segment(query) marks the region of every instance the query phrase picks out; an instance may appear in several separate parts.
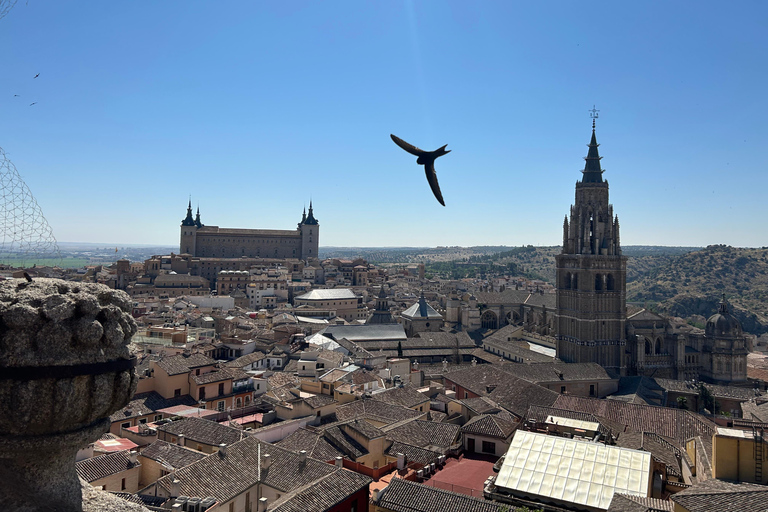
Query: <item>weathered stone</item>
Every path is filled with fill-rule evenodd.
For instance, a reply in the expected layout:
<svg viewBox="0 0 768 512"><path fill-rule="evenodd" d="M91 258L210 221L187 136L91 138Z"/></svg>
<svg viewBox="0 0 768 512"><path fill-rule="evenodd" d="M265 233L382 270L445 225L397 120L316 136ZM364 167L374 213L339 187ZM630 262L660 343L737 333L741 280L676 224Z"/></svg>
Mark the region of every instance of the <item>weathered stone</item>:
<svg viewBox="0 0 768 512"><path fill-rule="evenodd" d="M136 331L136 325L131 316L131 301L125 293L94 284L75 284L53 279L36 279L30 283L24 280L11 280L0 283L0 431L0 496L11 497L10 502L4 502L3 510L20 511L55 510L82 511L81 487L74 468L74 455L79 448L95 440L109 428L109 414L127 405L132 396L137 382L128 346L131 338Z"/></svg>

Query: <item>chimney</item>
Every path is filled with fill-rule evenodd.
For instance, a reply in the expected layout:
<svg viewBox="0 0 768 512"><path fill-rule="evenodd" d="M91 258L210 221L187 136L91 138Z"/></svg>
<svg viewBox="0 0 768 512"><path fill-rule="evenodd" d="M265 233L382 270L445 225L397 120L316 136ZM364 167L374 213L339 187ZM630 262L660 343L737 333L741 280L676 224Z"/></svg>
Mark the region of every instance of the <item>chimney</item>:
<svg viewBox="0 0 768 512"><path fill-rule="evenodd" d="M268 499L265 497L259 498L257 511L260 512L266 512L268 504Z"/></svg>
<svg viewBox="0 0 768 512"><path fill-rule="evenodd" d="M133 450L131 451L130 451L128 455L130 463L133 465L137 464L138 460L137 461L138 454L139 453Z"/></svg>
<svg viewBox="0 0 768 512"><path fill-rule="evenodd" d="M397 453L397 470L401 470L405 468L405 458L404 454L400 453Z"/></svg>
<svg viewBox="0 0 768 512"><path fill-rule="evenodd" d="M262 469L267 469L271 466L272 460L271 455L269 454L264 454L262 458Z"/></svg>
<svg viewBox="0 0 768 512"><path fill-rule="evenodd" d="M221 457L226 457L227 453L227 446L225 443L221 443L220 445L219 443L219 448L218 452Z"/></svg>
<svg viewBox="0 0 768 512"><path fill-rule="evenodd" d="M184 442L185 436L184 434L179 434L177 440L177 444L180 446L184 446Z"/></svg>
<svg viewBox="0 0 768 512"><path fill-rule="evenodd" d="M174 497L178 497L180 492L180 480L179 480L175 478L172 480L171 487L171 496Z"/></svg>
<svg viewBox="0 0 768 512"><path fill-rule="evenodd" d="M305 450L301 450L299 453L300 457L300 461L302 462L306 461L307 455L307 451Z"/></svg>
<svg viewBox="0 0 768 512"><path fill-rule="evenodd" d="M335 456L335 466L339 467L343 467L343 459L341 456L337 456L336 458Z"/></svg>

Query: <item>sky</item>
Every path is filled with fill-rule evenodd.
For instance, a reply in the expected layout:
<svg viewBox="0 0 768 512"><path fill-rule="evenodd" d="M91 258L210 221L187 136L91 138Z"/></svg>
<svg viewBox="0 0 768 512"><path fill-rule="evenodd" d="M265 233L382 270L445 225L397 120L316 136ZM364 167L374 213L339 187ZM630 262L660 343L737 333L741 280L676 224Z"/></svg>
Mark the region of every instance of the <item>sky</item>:
<svg viewBox="0 0 768 512"><path fill-rule="evenodd" d="M294 229L310 199L321 228L320 246L387 246L560 245L563 219L571 206L591 133L590 108L598 108L597 137L614 210L620 219L622 245L768 246L768 143L768 3L762 1L724 2L550 2L393 0L384 2L149 1L133 2L19 0L0 23L0 145L26 182L59 241L161 245L176 245L189 198L206 225L259 229ZM390 133L428 151L448 143L449 154L437 160L436 169L446 208L437 203L415 158L392 144Z"/></svg>

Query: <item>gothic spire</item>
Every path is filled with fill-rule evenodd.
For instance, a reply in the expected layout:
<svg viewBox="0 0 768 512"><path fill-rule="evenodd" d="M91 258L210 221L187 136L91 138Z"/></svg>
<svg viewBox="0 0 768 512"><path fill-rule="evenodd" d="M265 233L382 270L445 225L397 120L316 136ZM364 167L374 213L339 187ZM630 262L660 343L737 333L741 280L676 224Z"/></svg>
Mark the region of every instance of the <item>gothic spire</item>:
<svg viewBox="0 0 768 512"><path fill-rule="evenodd" d="M309 225L317 225L318 223L313 214L313 207L311 199L310 202L308 214L305 223Z"/></svg>
<svg viewBox="0 0 768 512"><path fill-rule="evenodd" d="M191 197L188 204L187 214L186 217L182 221L182 226L191 226L195 225L195 222L192 216L191 199Z"/></svg>
<svg viewBox="0 0 768 512"><path fill-rule="evenodd" d="M601 169L600 162L601 158L598 152L598 147L599 145L596 140L595 128L596 120L599 116L599 111L593 105L593 109L589 110L592 121L592 134L590 143L588 144L589 150L586 158L585 167L583 171L582 183L603 183L602 174L603 170Z"/></svg>
<svg viewBox="0 0 768 512"><path fill-rule="evenodd" d="M203 227L203 224L201 223L199 206L198 204L197 211L195 220L195 224L197 228L199 228Z"/></svg>

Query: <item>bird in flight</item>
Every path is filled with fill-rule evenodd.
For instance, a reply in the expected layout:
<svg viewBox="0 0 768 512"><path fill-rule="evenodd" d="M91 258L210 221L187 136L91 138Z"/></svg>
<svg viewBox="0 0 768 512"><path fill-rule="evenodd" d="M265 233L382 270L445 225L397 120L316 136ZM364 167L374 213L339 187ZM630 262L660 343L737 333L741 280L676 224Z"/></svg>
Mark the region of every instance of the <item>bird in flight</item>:
<svg viewBox="0 0 768 512"><path fill-rule="evenodd" d="M40 73L38 73L32 78L36 78L40 76Z"/></svg>
<svg viewBox="0 0 768 512"><path fill-rule="evenodd" d="M447 144L431 152L420 149L404 141L391 133L392 140L400 147L404 150L418 157L417 164L424 165L427 179L433 193L440 204L445 206L438 182L434 165L435 159L448 153L451 150L445 150Z"/></svg>
<svg viewBox="0 0 768 512"><path fill-rule="evenodd" d="M36 102L31 103L29 106L32 106L38 103Z"/></svg>
<svg viewBox="0 0 768 512"><path fill-rule="evenodd" d="M14 97L18 97L21 95L17 94L14 94Z"/></svg>

